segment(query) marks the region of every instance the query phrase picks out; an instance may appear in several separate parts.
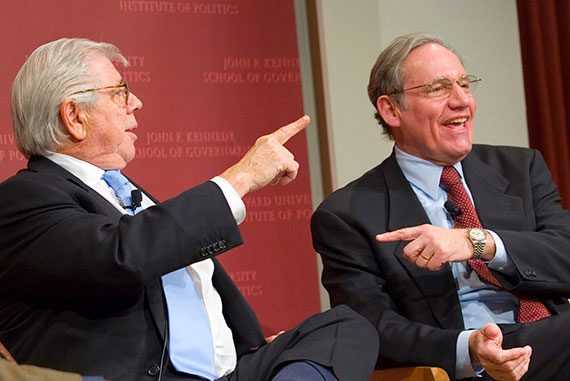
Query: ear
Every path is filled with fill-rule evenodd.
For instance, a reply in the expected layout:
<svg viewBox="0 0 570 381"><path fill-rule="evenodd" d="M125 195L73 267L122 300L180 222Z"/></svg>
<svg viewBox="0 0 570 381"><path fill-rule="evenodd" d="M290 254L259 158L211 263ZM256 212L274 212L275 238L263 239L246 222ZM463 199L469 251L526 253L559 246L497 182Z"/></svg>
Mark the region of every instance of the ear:
<svg viewBox="0 0 570 381"><path fill-rule="evenodd" d="M376 106L379 113L382 117L386 123L392 127L400 127L400 110L397 105L395 101L386 95L382 95L377 99Z"/></svg>
<svg viewBox="0 0 570 381"><path fill-rule="evenodd" d="M87 119L84 111L80 109L80 108L74 99L70 98L66 98L60 106L60 115L66 130L71 136L80 141L84 139L87 135L87 130L86 125Z"/></svg>

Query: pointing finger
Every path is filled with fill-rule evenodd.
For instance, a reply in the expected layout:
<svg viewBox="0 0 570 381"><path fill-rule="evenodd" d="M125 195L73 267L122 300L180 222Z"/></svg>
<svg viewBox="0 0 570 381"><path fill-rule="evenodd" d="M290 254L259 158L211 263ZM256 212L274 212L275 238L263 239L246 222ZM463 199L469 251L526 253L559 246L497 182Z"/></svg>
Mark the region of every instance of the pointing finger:
<svg viewBox="0 0 570 381"><path fill-rule="evenodd" d="M388 232L379 234L375 237L377 241L381 242L402 241L409 241L415 239L419 237L421 232L416 228L404 228L392 232Z"/></svg>
<svg viewBox="0 0 570 381"><path fill-rule="evenodd" d="M310 120L309 116L305 115L294 122L282 127L270 134L272 136L281 144L285 144L288 140L302 130L309 124Z"/></svg>

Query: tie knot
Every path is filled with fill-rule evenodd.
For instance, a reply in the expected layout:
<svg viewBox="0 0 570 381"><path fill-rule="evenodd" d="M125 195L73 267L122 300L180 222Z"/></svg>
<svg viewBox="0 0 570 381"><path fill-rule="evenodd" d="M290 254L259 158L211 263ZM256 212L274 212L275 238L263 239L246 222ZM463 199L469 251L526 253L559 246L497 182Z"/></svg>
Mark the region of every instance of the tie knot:
<svg viewBox="0 0 570 381"><path fill-rule="evenodd" d="M440 183L450 188L457 184L461 182L460 176L459 175L457 171L454 167L444 167L443 171L442 171Z"/></svg>
<svg viewBox="0 0 570 381"><path fill-rule="evenodd" d="M127 207L131 206L131 188L129 180L118 170L108 170L102 175L102 179L113 189L116 195L121 201L123 207Z"/></svg>
<svg viewBox="0 0 570 381"><path fill-rule="evenodd" d="M124 186L130 184L128 180L120 171L116 170L109 170L104 172L102 178L115 192L119 192Z"/></svg>

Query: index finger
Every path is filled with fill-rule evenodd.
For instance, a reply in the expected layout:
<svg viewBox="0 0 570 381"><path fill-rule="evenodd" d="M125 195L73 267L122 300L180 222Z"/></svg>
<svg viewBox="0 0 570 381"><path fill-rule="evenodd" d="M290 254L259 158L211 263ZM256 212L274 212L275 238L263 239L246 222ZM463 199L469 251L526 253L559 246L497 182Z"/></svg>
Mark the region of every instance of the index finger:
<svg viewBox="0 0 570 381"><path fill-rule="evenodd" d="M270 134L272 136L281 144L285 144L288 140L302 130L309 124L310 120L309 116L305 115L294 122L282 127Z"/></svg>
<svg viewBox="0 0 570 381"><path fill-rule="evenodd" d="M519 347L507 349L503 349L500 347L492 347L492 352L488 353L492 356L492 361L499 364L505 364L511 362L523 361L526 359L531 357L532 352L529 346L522 347L524 348Z"/></svg>
<svg viewBox="0 0 570 381"><path fill-rule="evenodd" d="M409 228L405 228L393 231L394 232L387 232L380 234L376 235L376 240L380 242L404 241L410 241L415 239L419 237L420 233L419 229L416 227Z"/></svg>

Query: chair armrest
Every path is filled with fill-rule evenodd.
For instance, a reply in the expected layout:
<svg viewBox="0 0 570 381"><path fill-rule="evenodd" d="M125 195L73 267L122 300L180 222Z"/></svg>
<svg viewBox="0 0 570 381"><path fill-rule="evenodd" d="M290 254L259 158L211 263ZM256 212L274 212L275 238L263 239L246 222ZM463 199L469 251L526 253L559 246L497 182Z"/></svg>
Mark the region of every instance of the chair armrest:
<svg viewBox="0 0 570 381"><path fill-rule="evenodd" d="M380 370L375 370L370 381L398 380L407 381L447 381L451 380L444 369L436 367L405 367L403 368L396 368Z"/></svg>

